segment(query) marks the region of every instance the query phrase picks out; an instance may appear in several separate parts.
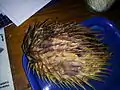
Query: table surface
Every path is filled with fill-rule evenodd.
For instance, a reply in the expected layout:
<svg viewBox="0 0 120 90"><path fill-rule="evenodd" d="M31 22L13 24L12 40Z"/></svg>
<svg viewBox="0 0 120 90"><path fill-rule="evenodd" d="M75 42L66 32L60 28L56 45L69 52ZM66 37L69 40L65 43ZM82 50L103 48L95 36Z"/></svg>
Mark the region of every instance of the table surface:
<svg viewBox="0 0 120 90"><path fill-rule="evenodd" d="M92 10L88 9L88 7L85 3L84 0L53 0L53 2L48 5L41 10L39 11L29 19L21 25L18 27L17 27L13 24L6 28L5 28L7 43L9 55L11 65L12 73L14 81L14 83L16 90L30 90L29 85L22 67L22 55L23 55L22 51L21 46L25 32L25 31L31 23L32 24L37 21L44 21L44 20L49 18L53 20L55 20L57 18L58 21L65 21L76 20L80 22L84 20L85 19L95 16L102 16L106 17L111 20L115 22L118 26L120 25L120 21L119 16L120 16L119 9L120 8L119 1L116 2L115 5L113 5L111 9L106 12L100 13L93 12Z"/></svg>

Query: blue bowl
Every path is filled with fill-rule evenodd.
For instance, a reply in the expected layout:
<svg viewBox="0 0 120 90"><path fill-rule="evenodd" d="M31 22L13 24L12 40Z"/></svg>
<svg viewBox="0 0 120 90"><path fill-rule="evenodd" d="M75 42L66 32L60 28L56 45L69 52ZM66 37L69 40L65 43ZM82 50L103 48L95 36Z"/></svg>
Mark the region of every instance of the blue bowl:
<svg viewBox="0 0 120 90"><path fill-rule="evenodd" d="M106 67L110 69L113 71L109 73L111 74L109 77L105 78L105 82L104 83L102 82L91 80L88 81L94 86L96 90L120 90L120 46L119 48L120 44L120 36L119 31L115 25L114 23L103 17L94 17L92 18L91 18L80 23L83 25L87 27L89 27L93 29L94 30L102 30L104 34L102 42L109 45L111 53L112 52L113 52L113 56L112 54L110 61L109 59L109 63L111 63L111 66ZM42 80L42 79L37 76L37 74L30 69L29 71L27 67L28 65L28 60L25 54L24 54L22 58L22 62L24 70L26 74L28 80L32 88L32 90L63 90L63 88L61 88L54 84L50 82L46 82ZM85 86L86 90L92 90L91 88L86 85ZM70 90L70 88L69 87L65 87L64 90ZM80 90L84 90L78 86L75 86ZM73 87L71 87L71 90L77 90Z"/></svg>

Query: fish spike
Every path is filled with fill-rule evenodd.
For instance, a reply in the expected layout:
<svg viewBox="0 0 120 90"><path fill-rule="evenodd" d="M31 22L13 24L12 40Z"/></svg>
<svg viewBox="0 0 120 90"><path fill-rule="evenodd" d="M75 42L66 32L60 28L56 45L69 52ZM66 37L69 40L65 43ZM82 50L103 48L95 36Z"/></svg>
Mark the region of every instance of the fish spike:
<svg viewBox="0 0 120 90"><path fill-rule="evenodd" d="M27 75L31 74L30 73L31 68L28 68L27 71Z"/></svg>
<svg viewBox="0 0 120 90"><path fill-rule="evenodd" d="M44 80L44 75L42 74L40 74L40 78L41 78L43 82Z"/></svg>
<svg viewBox="0 0 120 90"><path fill-rule="evenodd" d="M61 79L60 81L56 76L56 81L60 82L59 83L59 85L63 90L65 86L66 87L63 83Z"/></svg>
<svg viewBox="0 0 120 90"><path fill-rule="evenodd" d="M54 84L58 86L60 89L60 87L56 81L56 77L55 79L53 75L49 75L48 77L48 81L49 80Z"/></svg>
<svg viewBox="0 0 120 90"><path fill-rule="evenodd" d="M39 24L36 25L39 27L39 28L44 26L49 19L49 18L45 20Z"/></svg>
<svg viewBox="0 0 120 90"><path fill-rule="evenodd" d="M69 81L71 80L67 80L64 82L66 82L68 86L70 86L74 87L74 85Z"/></svg>
<svg viewBox="0 0 120 90"><path fill-rule="evenodd" d="M100 68L100 70L102 70L112 72L112 70L107 68Z"/></svg>
<svg viewBox="0 0 120 90"><path fill-rule="evenodd" d="M66 87L67 87L71 90L70 85L69 87L68 83L65 82L67 81L63 81L63 83L65 86Z"/></svg>
<svg viewBox="0 0 120 90"><path fill-rule="evenodd" d="M35 64L31 63L30 62L30 66L28 67L33 68L33 65Z"/></svg>
<svg viewBox="0 0 120 90"><path fill-rule="evenodd" d="M105 78L109 76L98 74L96 74L95 77Z"/></svg>
<svg viewBox="0 0 120 90"><path fill-rule="evenodd" d="M102 33L94 33L95 36L98 37L96 36L101 36L105 34Z"/></svg>
<svg viewBox="0 0 120 90"><path fill-rule="evenodd" d="M71 77L71 81L73 82L77 85L79 85L78 81L76 80L74 79L76 78Z"/></svg>
<svg viewBox="0 0 120 90"><path fill-rule="evenodd" d="M33 67L33 63L32 65L29 61L27 67L27 73L29 76L30 71Z"/></svg>
<svg viewBox="0 0 120 90"><path fill-rule="evenodd" d="M36 68L36 73L39 79L40 79L40 74L38 70Z"/></svg>
<svg viewBox="0 0 120 90"><path fill-rule="evenodd" d="M27 65L27 70L31 69L30 68L30 60Z"/></svg>
<svg viewBox="0 0 120 90"><path fill-rule="evenodd" d="M69 78L70 81L73 87L77 90L80 90L75 86L78 85L80 84L73 79L75 78L70 77L72 78Z"/></svg>
<svg viewBox="0 0 120 90"><path fill-rule="evenodd" d="M107 72L103 71L97 73L102 74L110 76L111 74Z"/></svg>
<svg viewBox="0 0 120 90"><path fill-rule="evenodd" d="M59 86L63 89L61 90L65 89L63 88L66 87L63 83L59 81Z"/></svg>
<svg viewBox="0 0 120 90"><path fill-rule="evenodd" d="M96 90L89 82L85 81L83 81L83 82L94 90Z"/></svg>
<svg viewBox="0 0 120 90"><path fill-rule="evenodd" d="M60 88L60 86L56 83L55 79L54 81L53 79L50 75L46 74L47 81L51 84L55 84L56 85Z"/></svg>
<svg viewBox="0 0 120 90"><path fill-rule="evenodd" d="M40 28L40 26L39 26L41 23L41 21L36 21L34 25L37 27L35 28Z"/></svg>
<svg viewBox="0 0 120 90"><path fill-rule="evenodd" d="M44 81L48 84L50 83L47 77L44 77Z"/></svg>
<svg viewBox="0 0 120 90"><path fill-rule="evenodd" d="M50 83L51 81L49 74L46 73L46 76L49 81Z"/></svg>
<svg viewBox="0 0 120 90"><path fill-rule="evenodd" d="M59 84L62 89L65 89L63 88L67 86L61 81L59 81Z"/></svg>
<svg viewBox="0 0 120 90"><path fill-rule="evenodd" d="M89 76L89 78L90 78L97 81L104 82L104 80L103 79L92 75L93 76Z"/></svg>
<svg viewBox="0 0 120 90"><path fill-rule="evenodd" d="M58 87L61 88L60 84L59 86L58 84L55 80L51 79L51 80L53 83L54 84Z"/></svg>
<svg viewBox="0 0 120 90"><path fill-rule="evenodd" d="M103 66L111 66L111 64L109 63L103 63Z"/></svg>
<svg viewBox="0 0 120 90"><path fill-rule="evenodd" d="M32 70L34 75L36 67L33 65Z"/></svg>
<svg viewBox="0 0 120 90"><path fill-rule="evenodd" d="M74 82L71 82L72 86L77 90L79 90L77 86L76 86Z"/></svg>
<svg viewBox="0 0 120 90"><path fill-rule="evenodd" d="M82 84L83 81L79 78L78 77L75 77L75 79L78 82L78 86L80 86L82 89L86 90L86 88ZM77 80L80 80L80 81ZM81 81L81 82L80 81Z"/></svg>

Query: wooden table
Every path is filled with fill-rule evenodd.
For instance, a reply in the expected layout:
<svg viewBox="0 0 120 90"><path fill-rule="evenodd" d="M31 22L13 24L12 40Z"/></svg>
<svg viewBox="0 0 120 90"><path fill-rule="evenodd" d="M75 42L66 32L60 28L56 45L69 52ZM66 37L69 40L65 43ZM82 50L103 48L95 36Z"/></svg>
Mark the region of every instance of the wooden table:
<svg viewBox="0 0 120 90"><path fill-rule="evenodd" d="M118 25L120 24L120 20L119 18L120 14L119 12L120 4L119 6L117 2L109 11L102 13L96 13L92 11L89 11L89 9L87 9L87 7L84 1L82 0L54 0L53 3L51 3L45 7L41 10L39 11L29 19L21 25L18 27L17 27L13 24L8 27L5 29L7 42L9 54L11 66L14 82L14 83L16 90L28 90L27 85L28 87L28 82L26 78L25 74L22 67L22 58L23 52L22 54L21 46L23 39L25 31L28 27L31 24L37 21L42 21L49 18L53 19L53 20L57 18L59 22L60 21L65 21L74 20L81 21L88 18L95 16L104 16L111 20L113 20Z"/></svg>

